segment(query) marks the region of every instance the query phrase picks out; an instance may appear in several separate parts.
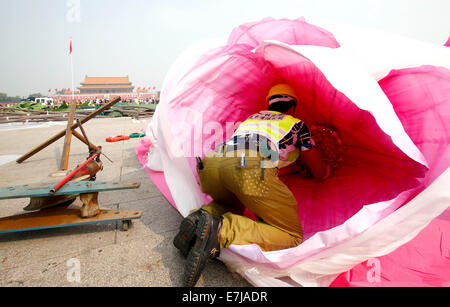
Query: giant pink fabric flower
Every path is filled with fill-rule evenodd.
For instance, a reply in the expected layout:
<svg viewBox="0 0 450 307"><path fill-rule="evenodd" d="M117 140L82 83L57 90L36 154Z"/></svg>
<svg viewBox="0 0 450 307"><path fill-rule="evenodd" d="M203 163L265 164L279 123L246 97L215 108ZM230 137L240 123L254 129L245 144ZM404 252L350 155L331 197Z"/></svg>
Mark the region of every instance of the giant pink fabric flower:
<svg viewBox="0 0 450 307"><path fill-rule="evenodd" d="M423 66L392 71L381 80L377 80L366 71L357 58L353 60L331 32L300 19L294 20L267 18L261 21L241 25L233 31L225 44L185 53L170 71L163 87L160 106L148 130L149 137L137 149L138 157L147 168L149 174L175 207L183 214L209 200L207 196L189 199L190 195L199 195L198 185L195 188L195 156L202 156L215 145L226 140L238 123L253 113L265 108L265 97L270 87L279 82L287 82L294 87L300 102L295 114L309 125L317 124L333 127L339 132L344 146L343 163L325 183L292 175L282 179L295 195L299 208L299 218L304 226L305 242L297 248L284 251L263 253L257 246L232 246L224 252L223 259L256 285L266 284L261 280L288 275L297 283L312 283L301 272L308 270L318 276L312 284L325 285L349 264L345 260L345 252L335 252L334 268L327 273L319 273L319 261L312 256L324 253L331 257L330 252L366 232L394 212L406 205L440 176L450 165L449 138L450 108L450 71L447 67ZM353 262L376 253L387 253L367 240L362 245L367 250L352 252ZM250 277L248 270L253 267L275 270L262 276ZM400 238L392 238L385 246L400 246ZM402 228L405 233L412 233L413 226L409 225ZM308 261L316 266L306 268ZM163 175L154 170L164 171Z"/></svg>

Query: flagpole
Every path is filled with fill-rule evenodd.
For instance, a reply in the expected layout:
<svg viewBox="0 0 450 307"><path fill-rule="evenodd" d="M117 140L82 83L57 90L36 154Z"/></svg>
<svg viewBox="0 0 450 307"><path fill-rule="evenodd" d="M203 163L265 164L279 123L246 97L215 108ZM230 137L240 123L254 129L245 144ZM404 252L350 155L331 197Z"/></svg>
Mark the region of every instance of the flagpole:
<svg viewBox="0 0 450 307"><path fill-rule="evenodd" d="M70 51L71 67L72 86L72 102L74 102L74 77L73 64L73 60L72 49ZM72 43L72 39L71 38L71 43ZM71 45L72 48L72 44Z"/></svg>
<svg viewBox="0 0 450 307"><path fill-rule="evenodd" d="M72 100L69 106L69 110L67 122L66 132L64 141L63 150L60 166L60 170L67 170L70 150L70 145L72 133L71 127L73 123L75 113L76 105L74 98L74 81L73 67L72 44L72 38L70 38L70 57L71 63L72 85Z"/></svg>
<svg viewBox="0 0 450 307"><path fill-rule="evenodd" d="M75 101L75 91L73 85L73 56L71 51L70 56L70 68L72 72L72 102Z"/></svg>

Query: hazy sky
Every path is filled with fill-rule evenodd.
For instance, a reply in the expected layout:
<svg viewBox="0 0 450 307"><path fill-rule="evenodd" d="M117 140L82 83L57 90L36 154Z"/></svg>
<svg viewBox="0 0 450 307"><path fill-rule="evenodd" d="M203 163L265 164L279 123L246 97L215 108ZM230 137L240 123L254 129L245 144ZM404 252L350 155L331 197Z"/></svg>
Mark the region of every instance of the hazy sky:
<svg viewBox="0 0 450 307"><path fill-rule="evenodd" d="M300 17L328 20L334 22L371 27L443 45L450 35L450 0L265 0L71 0L0 0L0 36L1 42L0 55L0 91L12 96L24 96L36 92L47 93L48 89L71 87L71 79L69 49L69 37L73 38L73 52L75 86L79 85L86 76L128 76L135 86L161 86L166 72L179 53L192 43L201 39L227 36L233 28L245 22L256 21L269 16L277 18L285 17L294 19Z"/></svg>

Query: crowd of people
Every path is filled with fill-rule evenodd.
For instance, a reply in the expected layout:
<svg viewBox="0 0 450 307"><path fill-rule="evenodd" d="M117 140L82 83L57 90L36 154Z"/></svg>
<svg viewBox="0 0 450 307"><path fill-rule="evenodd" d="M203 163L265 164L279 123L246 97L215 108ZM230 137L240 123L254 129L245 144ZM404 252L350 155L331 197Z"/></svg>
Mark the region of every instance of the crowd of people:
<svg viewBox="0 0 450 307"><path fill-rule="evenodd" d="M159 103L159 99L149 98L137 98L131 99L133 98L130 98L126 99L121 99L122 102L127 103L145 104L157 104ZM89 106L97 105L101 105L109 102L112 99L101 98L103 99L97 98L95 99L87 99L77 100L77 105L91 105Z"/></svg>
<svg viewBox="0 0 450 307"><path fill-rule="evenodd" d="M112 99L103 98L99 99L101 98L90 99L92 98L84 99L79 99L75 98L75 99L77 106L95 106L102 105L107 103ZM153 98L149 97L151 98L123 98L122 97L121 102L126 103L134 103L138 105L143 104L158 104L160 100L156 97L157 98ZM65 105L63 104L67 105L70 103L71 99L67 99L61 100L54 99L52 104L48 106L59 107Z"/></svg>

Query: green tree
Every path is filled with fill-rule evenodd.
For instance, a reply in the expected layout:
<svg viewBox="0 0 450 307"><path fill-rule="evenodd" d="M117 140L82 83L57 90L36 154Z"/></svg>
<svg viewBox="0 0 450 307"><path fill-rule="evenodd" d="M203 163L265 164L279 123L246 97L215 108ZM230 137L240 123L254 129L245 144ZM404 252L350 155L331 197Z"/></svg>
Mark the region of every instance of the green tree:
<svg viewBox="0 0 450 307"><path fill-rule="evenodd" d="M0 93L0 102L17 102L21 100L22 99L18 96L14 97L10 97L5 93Z"/></svg>
<svg viewBox="0 0 450 307"><path fill-rule="evenodd" d="M37 98L42 97L44 96L40 93L36 93L28 95L33 97Z"/></svg>

